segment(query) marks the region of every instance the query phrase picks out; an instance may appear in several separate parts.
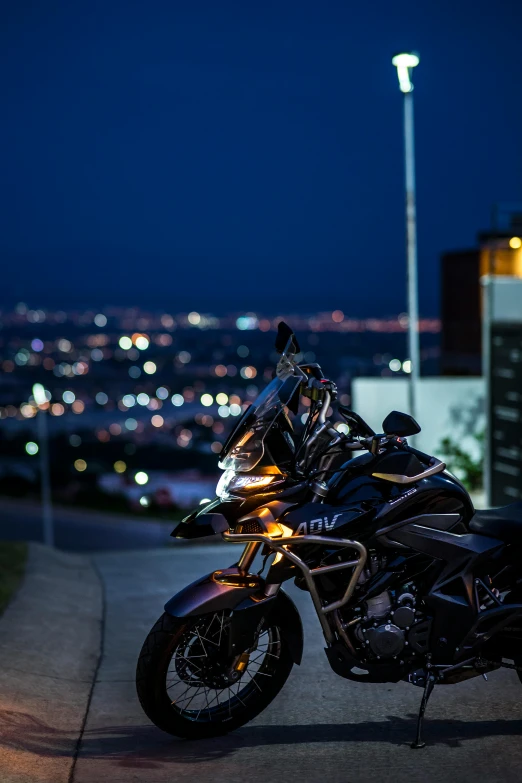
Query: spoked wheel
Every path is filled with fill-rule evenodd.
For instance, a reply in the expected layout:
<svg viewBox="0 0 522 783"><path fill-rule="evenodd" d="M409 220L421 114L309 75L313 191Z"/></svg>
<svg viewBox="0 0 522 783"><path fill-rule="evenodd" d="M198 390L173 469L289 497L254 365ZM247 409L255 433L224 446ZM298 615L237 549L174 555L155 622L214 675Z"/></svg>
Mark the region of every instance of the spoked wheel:
<svg viewBox="0 0 522 783"><path fill-rule="evenodd" d="M275 622L262 630L250 648L234 655L229 654L228 613L224 611L180 620L164 613L152 629L143 646L137 669L137 690L142 707L149 718L161 729L177 736L196 738L210 737L227 733L251 720L271 702L283 686L291 670L293 662L281 627Z"/></svg>

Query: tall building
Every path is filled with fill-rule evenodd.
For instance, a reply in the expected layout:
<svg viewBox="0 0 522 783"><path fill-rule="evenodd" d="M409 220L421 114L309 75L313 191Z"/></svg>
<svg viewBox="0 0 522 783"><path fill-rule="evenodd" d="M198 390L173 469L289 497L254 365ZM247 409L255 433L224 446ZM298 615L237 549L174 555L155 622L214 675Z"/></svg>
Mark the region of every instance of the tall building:
<svg viewBox="0 0 522 783"><path fill-rule="evenodd" d="M487 424L485 485L488 504L498 506L522 500L522 279L515 276L503 276L498 275L484 277L485 325L484 368L487 384Z"/></svg>
<svg viewBox="0 0 522 783"><path fill-rule="evenodd" d="M481 327L480 252L478 248L444 253L441 259L441 375L481 375Z"/></svg>
<svg viewBox="0 0 522 783"><path fill-rule="evenodd" d="M441 258L441 374L446 375L482 375L482 304L480 278L488 275L522 277L522 205L500 205L495 208L493 219L493 230L478 234L478 248L444 253Z"/></svg>

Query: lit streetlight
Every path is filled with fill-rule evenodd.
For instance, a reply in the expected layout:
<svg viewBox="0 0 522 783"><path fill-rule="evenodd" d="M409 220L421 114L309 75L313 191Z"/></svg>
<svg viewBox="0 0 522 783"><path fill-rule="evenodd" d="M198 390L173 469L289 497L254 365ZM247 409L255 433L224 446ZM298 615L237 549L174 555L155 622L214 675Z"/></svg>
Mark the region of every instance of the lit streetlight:
<svg viewBox="0 0 522 783"><path fill-rule="evenodd" d="M409 401L410 415L416 416L418 400L417 398L418 382L420 375L420 358L419 335L417 254L415 172L413 93L413 84L412 80L413 70L419 63L419 56L414 53L403 52L396 55L392 58L392 63L397 69L400 89L404 97L404 127L406 206L407 268L408 314L408 344L410 364Z"/></svg>
<svg viewBox="0 0 522 783"><path fill-rule="evenodd" d="M48 402L46 391L42 384L36 383L33 387L32 391L34 400L39 409L37 415L37 426L39 443L41 478L42 515L43 529L43 539L45 544L51 547L54 547L54 526L52 510L48 441L48 432L47 413L45 407Z"/></svg>

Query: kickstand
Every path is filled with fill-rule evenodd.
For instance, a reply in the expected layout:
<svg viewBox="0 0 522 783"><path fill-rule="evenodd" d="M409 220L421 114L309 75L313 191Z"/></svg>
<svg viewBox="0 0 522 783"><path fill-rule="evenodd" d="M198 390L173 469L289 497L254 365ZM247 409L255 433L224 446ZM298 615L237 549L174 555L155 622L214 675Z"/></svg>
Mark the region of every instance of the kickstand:
<svg viewBox="0 0 522 783"><path fill-rule="evenodd" d="M422 722L428 701L435 685L435 677L428 671L418 717L416 737L415 741L411 745L411 749L419 749L424 748L426 743L422 741L421 737L422 727Z"/></svg>

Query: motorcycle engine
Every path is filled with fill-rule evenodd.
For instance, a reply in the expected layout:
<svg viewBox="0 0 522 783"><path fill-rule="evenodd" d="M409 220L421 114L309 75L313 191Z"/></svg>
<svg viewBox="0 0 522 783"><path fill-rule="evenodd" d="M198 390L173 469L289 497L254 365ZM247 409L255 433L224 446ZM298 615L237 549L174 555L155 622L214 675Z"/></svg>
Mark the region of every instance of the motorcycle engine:
<svg viewBox="0 0 522 783"><path fill-rule="evenodd" d="M355 634L358 646L362 646L365 651L365 658L389 659L398 657L402 654L409 655L425 651L427 640L427 624L421 612L416 611L416 600L413 586L393 594L387 591L365 601L361 608L364 615L361 621L356 625Z"/></svg>

